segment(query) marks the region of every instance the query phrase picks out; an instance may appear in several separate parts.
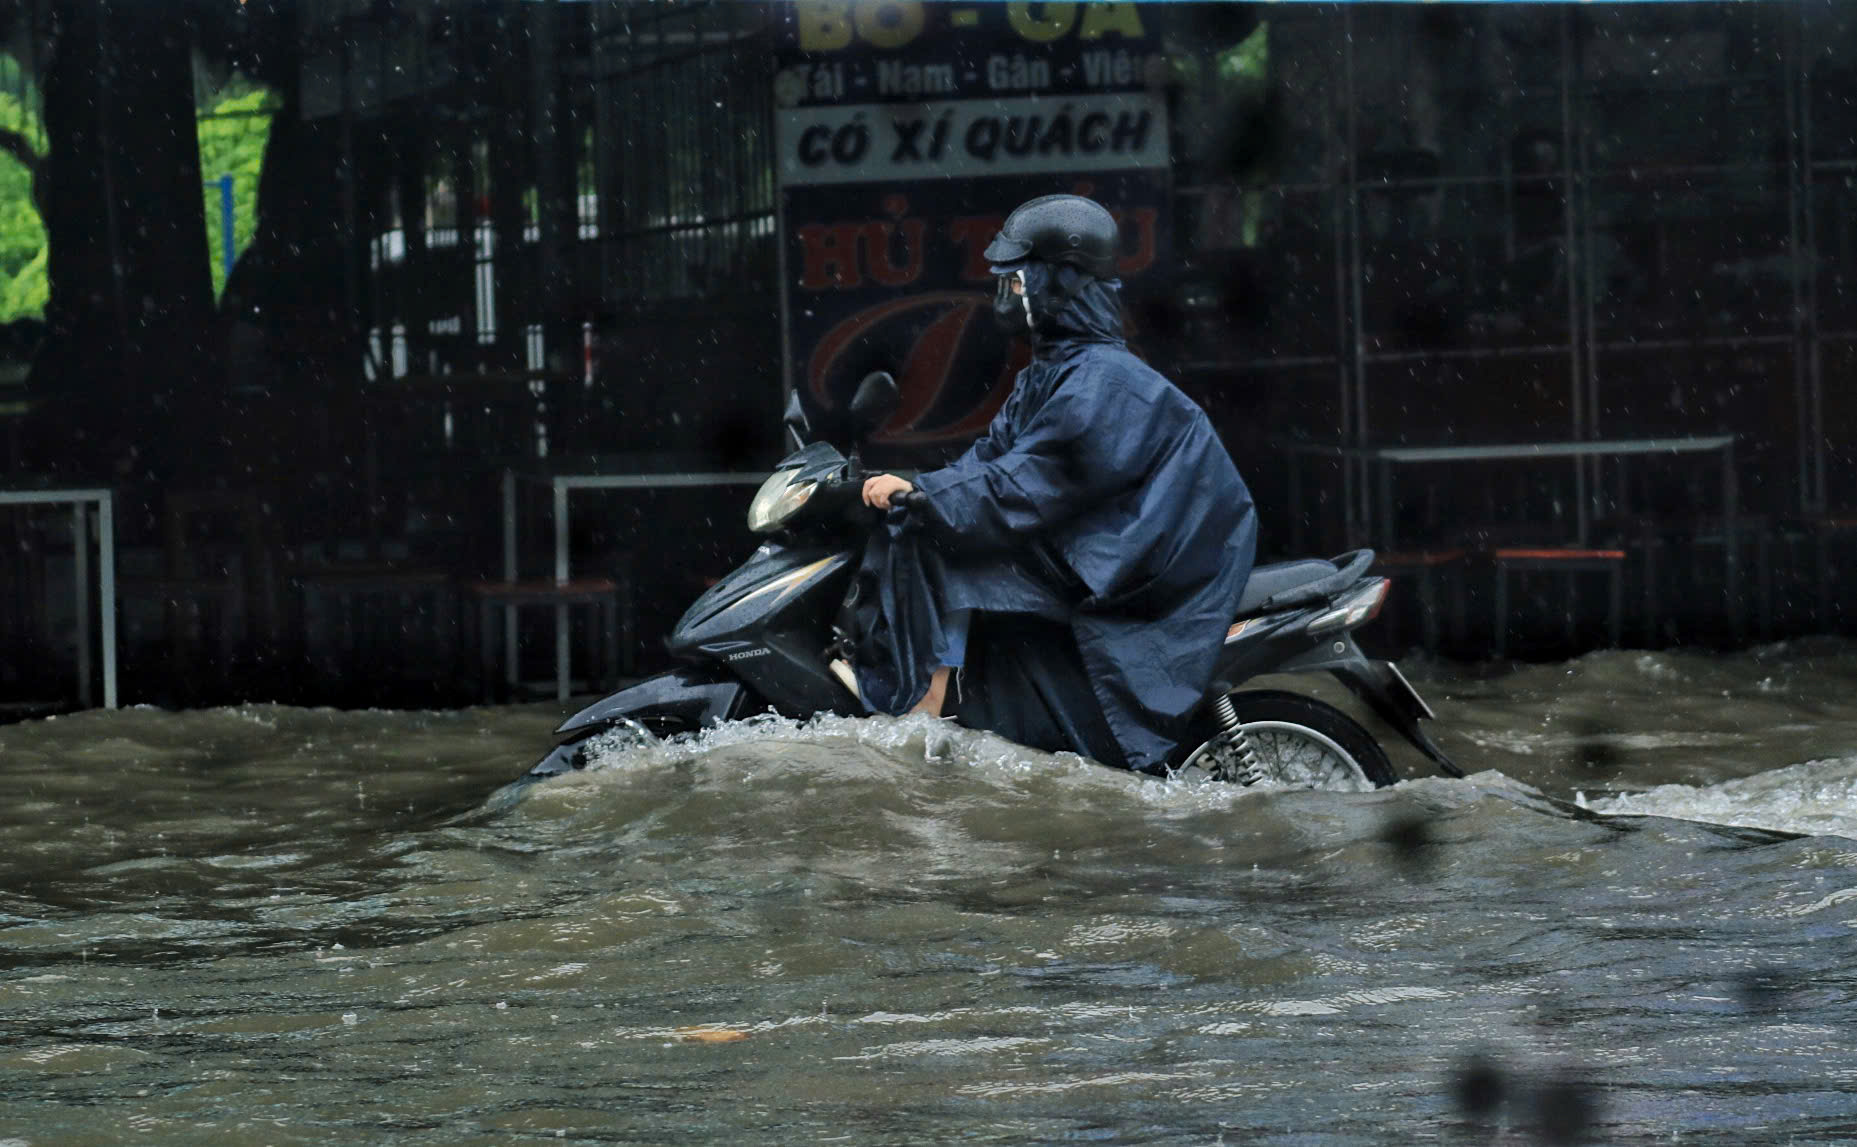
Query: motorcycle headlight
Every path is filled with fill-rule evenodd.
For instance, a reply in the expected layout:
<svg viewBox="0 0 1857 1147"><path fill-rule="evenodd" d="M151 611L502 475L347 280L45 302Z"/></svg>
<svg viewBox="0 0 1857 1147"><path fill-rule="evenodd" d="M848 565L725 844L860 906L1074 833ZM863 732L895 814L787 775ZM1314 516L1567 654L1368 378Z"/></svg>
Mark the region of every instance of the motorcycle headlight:
<svg viewBox="0 0 1857 1147"><path fill-rule="evenodd" d="M749 530L756 533L766 533L778 529L804 505L818 485L815 480L794 480L798 470L783 470L772 474L761 486L750 505L747 518Z"/></svg>

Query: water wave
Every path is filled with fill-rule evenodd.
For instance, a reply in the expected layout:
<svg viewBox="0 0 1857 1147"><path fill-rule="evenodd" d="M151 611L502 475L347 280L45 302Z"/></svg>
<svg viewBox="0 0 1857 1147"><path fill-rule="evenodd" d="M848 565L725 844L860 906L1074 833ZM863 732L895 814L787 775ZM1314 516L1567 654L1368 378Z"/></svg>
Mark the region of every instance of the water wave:
<svg viewBox="0 0 1857 1147"><path fill-rule="evenodd" d="M1842 757L1807 762L1710 785L1663 784L1642 792L1578 801L1583 806L1602 813L1651 815L1812 835L1835 835L1857 839L1857 757Z"/></svg>

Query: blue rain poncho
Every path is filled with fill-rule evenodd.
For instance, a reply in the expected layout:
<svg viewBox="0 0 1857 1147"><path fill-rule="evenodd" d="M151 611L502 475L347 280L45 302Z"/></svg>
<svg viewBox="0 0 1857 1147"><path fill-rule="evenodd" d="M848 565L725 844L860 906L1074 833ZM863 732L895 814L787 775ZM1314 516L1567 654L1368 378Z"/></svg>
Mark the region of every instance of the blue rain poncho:
<svg viewBox="0 0 1857 1147"><path fill-rule="evenodd" d="M875 613L873 641L860 649L859 679L868 703L880 711L903 712L920 699L936 666L973 664L965 648L971 624L975 642L1007 634L1023 645L1029 622L1070 648L1044 649L999 673L999 649L989 650L985 719L977 722L956 689L950 695L962 720L1044 748L1066 748L1112 763L1147 769L1166 763L1184 723L1207 690L1217 655L1254 561L1257 519L1249 492L1202 409L1128 350L1122 337L1116 283L1034 263L1025 267L1029 296L1045 304L1035 320L1034 356L986 433L952 464L916 478L928 509L892 512L889 529L874 539L862 572Z"/></svg>

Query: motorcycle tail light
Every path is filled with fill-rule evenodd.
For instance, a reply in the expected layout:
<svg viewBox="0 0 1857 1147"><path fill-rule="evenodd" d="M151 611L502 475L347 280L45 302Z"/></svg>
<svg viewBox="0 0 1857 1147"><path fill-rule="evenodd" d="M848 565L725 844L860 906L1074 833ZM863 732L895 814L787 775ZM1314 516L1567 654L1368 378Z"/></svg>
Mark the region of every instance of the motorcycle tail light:
<svg viewBox="0 0 1857 1147"><path fill-rule="evenodd" d="M1391 585L1385 578L1371 578L1335 601L1330 608L1314 617L1304 628L1308 634L1321 634L1358 627L1374 619L1380 611Z"/></svg>

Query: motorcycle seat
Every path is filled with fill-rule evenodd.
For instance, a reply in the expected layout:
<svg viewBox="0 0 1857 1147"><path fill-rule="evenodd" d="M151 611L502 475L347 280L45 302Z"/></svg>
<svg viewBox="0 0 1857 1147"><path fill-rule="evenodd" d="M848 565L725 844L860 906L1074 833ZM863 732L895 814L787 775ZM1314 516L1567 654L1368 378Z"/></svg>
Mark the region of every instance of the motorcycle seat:
<svg viewBox="0 0 1857 1147"><path fill-rule="evenodd" d="M1257 613L1270 598L1293 588L1323 580L1338 573L1338 568L1334 563L1319 559L1303 559L1258 566L1253 568L1240 599L1235 617L1242 618Z"/></svg>

